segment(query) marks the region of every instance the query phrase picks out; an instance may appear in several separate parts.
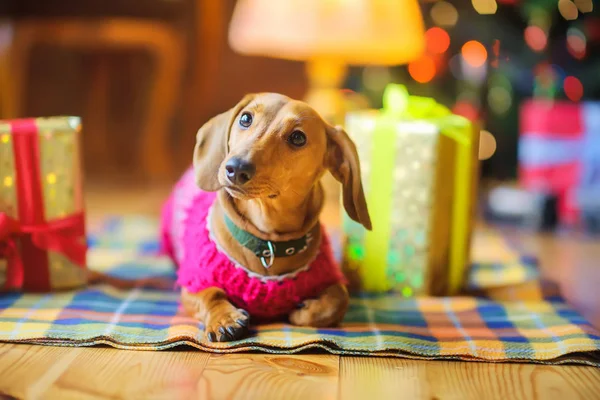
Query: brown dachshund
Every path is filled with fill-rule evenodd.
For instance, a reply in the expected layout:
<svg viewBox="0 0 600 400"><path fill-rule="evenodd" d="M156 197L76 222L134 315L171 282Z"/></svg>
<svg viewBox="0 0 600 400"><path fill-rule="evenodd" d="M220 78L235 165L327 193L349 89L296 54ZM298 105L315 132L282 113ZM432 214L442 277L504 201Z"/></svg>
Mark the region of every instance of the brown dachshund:
<svg viewBox="0 0 600 400"><path fill-rule="evenodd" d="M321 230L313 228L319 224L319 215L323 207L324 195L320 180L328 169L343 186L343 202L345 210L352 219L371 230L371 224L361 182L359 161L355 145L341 128L329 125L307 104L278 94L263 93L246 96L232 109L211 119L198 132L193 158L196 183L202 191L217 192L209 224L216 243L230 257L250 271L261 276L274 276L291 273L310 262L319 250ZM204 322L207 339L213 341L227 341L242 337L247 331L249 313L235 306L222 287L210 287L195 293L182 289L182 302L189 313ZM290 311L289 321L296 325L320 327L333 326L341 322L348 306L348 291L341 282L328 287L315 298L305 300L300 308ZM226 217L237 227L265 241L290 241L313 232L314 236L300 252L288 257L260 257L235 239L226 221Z"/></svg>

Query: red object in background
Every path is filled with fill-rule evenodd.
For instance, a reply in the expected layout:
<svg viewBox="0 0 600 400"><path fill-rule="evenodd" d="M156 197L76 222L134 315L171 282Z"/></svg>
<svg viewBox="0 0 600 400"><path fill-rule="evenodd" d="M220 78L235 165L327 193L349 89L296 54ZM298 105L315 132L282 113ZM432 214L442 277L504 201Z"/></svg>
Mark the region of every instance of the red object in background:
<svg viewBox="0 0 600 400"><path fill-rule="evenodd" d="M442 54L447 51L450 45L450 37L448 33L443 29L439 27L433 27L428 29L426 33L426 39L427 51L432 54Z"/></svg>
<svg viewBox="0 0 600 400"><path fill-rule="evenodd" d="M500 46L500 42L497 38L494 42L492 47L493 57L490 62L490 66L496 69L499 65Z"/></svg>
<svg viewBox="0 0 600 400"><path fill-rule="evenodd" d="M454 106L452 110L453 114L459 115L464 117L470 120L470 121L474 121L478 119L479 115L479 110L472 104L466 101L458 101Z"/></svg>
<svg viewBox="0 0 600 400"><path fill-rule="evenodd" d="M430 81L435 77L436 73L436 67L434 59L428 55L424 55L419 59L414 61L408 64L408 71L411 77L416 81L420 83L426 83Z"/></svg>
<svg viewBox="0 0 600 400"><path fill-rule="evenodd" d="M583 86L580 80L573 76L569 76L564 79L564 91L567 97L571 100L575 102L579 101L583 96L583 90L584 92Z"/></svg>
<svg viewBox="0 0 600 400"><path fill-rule="evenodd" d="M581 106L577 104L565 102L557 102L542 100L531 100L523 103L521 108L520 123L520 131L522 135L532 135L544 137L555 137L569 139L579 138L584 128L581 116Z"/></svg>
<svg viewBox="0 0 600 400"><path fill-rule="evenodd" d="M599 134L593 115L600 110L600 105L591 103L577 103L565 101L554 102L546 100L530 100L523 103L520 113L519 162L519 181L522 186L532 190L549 192L558 196L559 202L558 210L560 222L569 225L579 222L579 211L575 192L583 183L587 168L594 163L595 154L590 149L598 148Z"/></svg>
<svg viewBox="0 0 600 400"><path fill-rule="evenodd" d="M40 148L38 127L34 119L7 121L11 127L15 167L16 188L18 207L18 216L14 219L4 212L0 212L0 258L7 259L6 281L2 289L32 292L46 292L51 290L48 251L54 251L62 254L75 264L85 269L86 250L85 239L85 224L83 212L79 212L68 216L47 221L44 214L43 191L40 174Z"/></svg>

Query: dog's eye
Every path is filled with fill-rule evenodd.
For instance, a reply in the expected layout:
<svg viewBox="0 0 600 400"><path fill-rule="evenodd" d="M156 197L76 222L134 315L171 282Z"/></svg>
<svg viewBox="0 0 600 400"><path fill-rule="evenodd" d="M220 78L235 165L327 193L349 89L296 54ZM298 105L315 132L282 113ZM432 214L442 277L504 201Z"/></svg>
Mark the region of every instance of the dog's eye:
<svg viewBox="0 0 600 400"><path fill-rule="evenodd" d="M303 132L299 131L293 131L289 137L287 141L296 147L301 147L305 145L307 140L306 136Z"/></svg>
<svg viewBox="0 0 600 400"><path fill-rule="evenodd" d="M253 119L251 114L247 112L244 112L241 116L239 122L240 126L244 128L247 128L251 126Z"/></svg>

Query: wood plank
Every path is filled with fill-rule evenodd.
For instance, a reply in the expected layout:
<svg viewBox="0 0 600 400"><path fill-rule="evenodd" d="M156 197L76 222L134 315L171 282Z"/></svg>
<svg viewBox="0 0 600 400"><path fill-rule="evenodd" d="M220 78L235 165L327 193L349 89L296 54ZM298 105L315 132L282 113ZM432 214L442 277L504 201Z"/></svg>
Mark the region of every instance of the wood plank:
<svg viewBox="0 0 600 400"><path fill-rule="evenodd" d="M71 366L44 394L44 398L77 399L123 398L130 399L152 399L197 398L197 384L209 358L208 354L197 351L166 351L162 352L140 351L128 351L109 348L99 348L97 349L84 349Z"/></svg>
<svg viewBox="0 0 600 400"><path fill-rule="evenodd" d="M439 399L530 399L534 398L547 399L597 399L600 392L600 370L592 367L568 366L552 366L528 364L496 364L469 362L423 361L386 358L342 357L340 361L340 399Z"/></svg>
<svg viewBox="0 0 600 400"><path fill-rule="evenodd" d="M241 354L211 355L198 387L199 399L258 399L262 400L279 399L291 400L296 399L306 400L333 399L337 397L339 369L339 357L331 355L288 355Z"/></svg>
<svg viewBox="0 0 600 400"><path fill-rule="evenodd" d="M78 355L81 349L54 347L35 346L16 344L0 344L0 396L5 395L17 398L35 398L57 379L59 375L69 367ZM47 367L52 364L52 368Z"/></svg>
<svg viewBox="0 0 600 400"><path fill-rule="evenodd" d="M16 345L1 345L0 350L0 394L5 394L19 398L68 399L102 399L106 398L149 399L197 398L197 385L210 355L197 351L166 351L160 352L119 350L111 348L69 348Z"/></svg>

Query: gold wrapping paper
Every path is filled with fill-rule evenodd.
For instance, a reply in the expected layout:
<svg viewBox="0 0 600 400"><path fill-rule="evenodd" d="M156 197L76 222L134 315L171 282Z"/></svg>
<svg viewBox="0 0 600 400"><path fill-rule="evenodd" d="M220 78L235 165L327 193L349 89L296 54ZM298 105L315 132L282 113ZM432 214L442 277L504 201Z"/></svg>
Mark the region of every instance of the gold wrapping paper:
<svg viewBox="0 0 600 400"><path fill-rule="evenodd" d="M83 211L82 174L80 150L80 138L81 128L80 119L76 117L35 118L39 137L39 160L45 221L49 221ZM17 219L19 215L16 185L15 156L13 149L13 136L9 121L0 121L0 211L7 213L11 217ZM48 251L48 260L51 289L64 289L83 285L86 281L85 269L72 263L67 257L57 252ZM0 260L0 287L6 272L7 264L6 260Z"/></svg>
<svg viewBox="0 0 600 400"><path fill-rule="evenodd" d="M479 131L476 126L465 121L450 125L444 118L382 116L381 111L369 110L349 114L346 121L346 130L356 144L360 156L363 183L374 226L373 232L367 232L358 224L344 216L344 269L354 291L363 290L377 292L394 290L406 297L429 295L446 295L454 292L451 283L462 271L451 271L458 264L450 259L453 250L460 253L456 259L467 264L475 201L477 174L477 155ZM460 142L442 129L452 129L460 136L469 140L468 154ZM454 228L456 211L469 216L461 230ZM456 232L463 236L463 249L460 242L452 239ZM469 157L471 162L467 164L458 159L461 155Z"/></svg>

